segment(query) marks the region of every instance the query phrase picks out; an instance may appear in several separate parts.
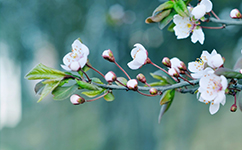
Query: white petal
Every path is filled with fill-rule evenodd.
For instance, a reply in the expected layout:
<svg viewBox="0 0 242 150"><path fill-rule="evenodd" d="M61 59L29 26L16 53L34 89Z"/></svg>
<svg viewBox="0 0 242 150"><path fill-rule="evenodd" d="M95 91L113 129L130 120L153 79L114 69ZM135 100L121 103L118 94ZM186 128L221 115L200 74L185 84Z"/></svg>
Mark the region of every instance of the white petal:
<svg viewBox="0 0 242 150"><path fill-rule="evenodd" d="M68 66L64 65L61 64L61 66L64 70L68 71L72 71L71 70Z"/></svg>
<svg viewBox="0 0 242 150"><path fill-rule="evenodd" d="M86 45L82 44L82 50L84 54L84 55L88 56L89 54L89 49Z"/></svg>
<svg viewBox="0 0 242 150"><path fill-rule="evenodd" d="M198 79L202 77L203 75L203 71L195 73L193 73L191 75L193 78Z"/></svg>
<svg viewBox="0 0 242 150"><path fill-rule="evenodd" d="M187 38L190 34L190 29L186 27L185 29L183 26L176 26L173 28L175 32L175 34L177 37L177 39L182 39Z"/></svg>
<svg viewBox="0 0 242 150"><path fill-rule="evenodd" d="M66 66L70 66L68 65L74 60L73 57L71 57L72 52L70 52L64 56L63 58L63 62Z"/></svg>
<svg viewBox="0 0 242 150"><path fill-rule="evenodd" d="M224 102L225 96L225 92L223 91L222 91L218 92L218 93L215 99L214 98L214 103L216 104L220 104L223 100Z"/></svg>
<svg viewBox="0 0 242 150"><path fill-rule="evenodd" d="M210 66L213 68L216 68L221 66L222 64L223 66L223 60L220 54L217 54L213 56L209 59L208 64Z"/></svg>
<svg viewBox="0 0 242 150"><path fill-rule="evenodd" d="M134 60L143 65L145 62L147 58L147 53L143 51L140 51L136 53L136 56Z"/></svg>
<svg viewBox="0 0 242 150"><path fill-rule="evenodd" d="M141 43L136 43L134 46L143 51L147 51L146 50L143 45L139 44Z"/></svg>
<svg viewBox="0 0 242 150"><path fill-rule="evenodd" d="M228 85L228 82L226 78L222 75L220 77L221 79L221 83L224 91L227 87Z"/></svg>
<svg viewBox="0 0 242 150"><path fill-rule="evenodd" d="M206 7L206 12L210 12L212 9L213 5L211 1L209 0L203 0L199 3L205 5Z"/></svg>
<svg viewBox="0 0 242 150"><path fill-rule="evenodd" d="M79 70L81 66L80 65L76 60L75 62L73 62L69 65L71 70L74 71L78 71Z"/></svg>
<svg viewBox="0 0 242 150"><path fill-rule="evenodd" d="M217 54L217 52L214 48L212 52L211 51L211 56L213 56Z"/></svg>
<svg viewBox="0 0 242 150"><path fill-rule="evenodd" d="M212 116L214 114L219 110L220 104L212 104L214 105L210 104L209 111Z"/></svg>
<svg viewBox="0 0 242 150"><path fill-rule="evenodd" d="M138 69L143 65L138 63L134 60L132 61L127 64L130 69L134 70Z"/></svg>
<svg viewBox="0 0 242 150"><path fill-rule="evenodd" d="M198 40L202 45L204 42L205 37L203 32L201 28L197 29L195 29L192 34L191 38L193 43L196 43Z"/></svg>
<svg viewBox="0 0 242 150"><path fill-rule="evenodd" d="M209 53L207 52L209 51L203 51L201 57L204 62L207 62L210 57L211 57Z"/></svg>
<svg viewBox="0 0 242 150"><path fill-rule="evenodd" d="M191 13L196 19L199 19L203 17L206 13L206 6L204 4L200 4L195 7L193 9Z"/></svg>
<svg viewBox="0 0 242 150"><path fill-rule="evenodd" d="M79 64L81 67L82 69L84 67L87 62L87 56L84 55L81 59L78 60Z"/></svg>

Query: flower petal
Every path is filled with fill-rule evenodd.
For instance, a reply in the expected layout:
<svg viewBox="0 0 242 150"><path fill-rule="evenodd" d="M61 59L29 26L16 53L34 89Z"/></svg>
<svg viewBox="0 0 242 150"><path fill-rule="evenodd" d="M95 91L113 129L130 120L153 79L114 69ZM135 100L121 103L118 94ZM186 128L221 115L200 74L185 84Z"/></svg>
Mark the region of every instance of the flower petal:
<svg viewBox="0 0 242 150"><path fill-rule="evenodd" d="M203 32L201 28L197 29L195 29L192 34L191 39L193 43L196 43L198 40L202 45L204 42L205 37Z"/></svg>
<svg viewBox="0 0 242 150"><path fill-rule="evenodd" d="M147 58L147 56L146 52L142 51L140 51L136 53L136 58L135 56L134 60L143 65L145 62Z"/></svg>
<svg viewBox="0 0 242 150"><path fill-rule="evenodd" d="M200 3L201 4L199 4L195 7L193 9L191 13L196 19L199 19L203 17L206 13L206 6L205 5Z"/></svg>
<svg viewBox="0 0 242 150"><path fill-rule="evenodd" d="M209 111L211 115L215 114L219 109L220 105L221 104L210 104Z"/></svg>
<svg viewBox="0 0 242 150"><path fill-rule="evenodd" d="M61 66L64 70L68 71L72 71L71 70L68 66L64 65L61 64Z"/></svg>
<svg viewBox="0 0 242 150"><path fill-rule="evenodd" d="M222 64L223 66L223 60L221 55L219 54L215 54L217 55L214 55L209 59L208 64L210 66L213 68L217 68L221 66Z"/></svg>
<svg viewBox="0 0 242 150"><path fill-rule="evenodd" d="M134 70L138 69L143 65L138 63L134 60L132 61L127 64L130 69Z"/></svg>
<svg viewBox="0 0 242 150"><path fill-rule="evenodd" d="M199 3L205 5L206 7L206 11L207 13L211 11L213 6L212 2L209 0L203 0Z"/></svg>
<svg viewBox="0 0 242 150"><path fill-rule="evenodd" d="M228 82L226 78L222 75L220 77L221 79L221 83L224 91L227 87L228 85Z"/></svg>
<svg viewBox="0 0 242 150"><path fill-rule="evenodd" d="M85 55L80 59L79 58L78 62L82 69L84 67L87 62L87 56Z"/></svg>
<svg viewBox="0 0 242 150"><path fill-rule="evenodd" d="M216 104L220 104L223 100L224 102L225 96L225 92L223 91L222 91L218 92L218 93L215 99L214 98L214 103Z"/></svg>
<svg viewBox="0 0 242 150"><path fill-rule="evenodd" d="M70 52L64 56L63 58L63 62L66 66L70 66L68 65L75 60L73 58L72 56L71 58L72 52Z"/></svg>

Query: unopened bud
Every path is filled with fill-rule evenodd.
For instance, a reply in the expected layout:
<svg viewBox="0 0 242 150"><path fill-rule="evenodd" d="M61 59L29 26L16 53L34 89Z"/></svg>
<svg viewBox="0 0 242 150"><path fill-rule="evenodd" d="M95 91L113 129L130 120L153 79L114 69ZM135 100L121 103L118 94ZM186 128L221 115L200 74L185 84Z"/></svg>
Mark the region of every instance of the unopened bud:
<svg viewBox="0 0 242 150"><path fill-rule="evenodd" d="M116 81L117 77L115 73L113 71L109 71L105 76L105 80L108 82L112 82Z"/></svg>
<svg viewBox="0 0 242 150"><path fill-rule="evenodd" d="M151 95L156 95L158 91L156 88L151 88L149 91Z"/></svg>
<svg viewBox="0 0 242 150"><path fill-rule="evenodd" d="M233 104L230 109L231 112L235 112L237 109L237 105L235 104Z"/></svg>
<svg viewBox="0 0 242 150"><path fill-rule="evenodd" d="M184 62L181 61L180 66L178 68L183 71L187 71L187 68Z"/></svg>
<svg viewBox="0 0 242 150"><path fill-rule="evenodd" d="M143 83L146 83L146 79L144 75L141 73L139 73L136 77L137 80Z"/></svg>
<svg viewBox="0 0 242 150"><path fill-rule="evenodd" d="M242 75L242 69L241 69L239 71Z"/></svg>
<svg viewBox="0 0 242 150"><path fill-rule="evenodd" d="M102 53L102 57L107 60L111 62L114 62L115 60L115 59L111 50L109 49L107 50L106 50Z"/></svg>
<svg viewBox="0 0 242 150"><path fill-rule="evenodd" d="M82 97L76 94L75 94L71 96L70 99L71 103L75 105L83 104L85 101L86 100Z"/></svg>
<svg viewBox="0 0 242 150"><path fill-rule="evenodd" d="M179 75L178 71L174 68L170 68L168 71L168 72L171 76L178 77Z"/></svg>
<svg viewBox="0 0 242 150"><path fill-rule="evenodd" d="M137 90L138 86L138 81L136 79L132 79L127 82L127 86L128 88L133 90Z"/></svg>
<svg viewBox="0 0 242 150"><path fill-rule="evenodd" d="M232 11L231 9L230 16L231 18L236 19L241 19L242 17L242 16L239 10L237 9L233 9Z"/></svg>
<svg viewBox="0 0 242 150"><path fill-rule="evenodd" d="M162 64L168 67L171 67L171 63L169 58L168 57L164 57L162 60Z"/></svg>

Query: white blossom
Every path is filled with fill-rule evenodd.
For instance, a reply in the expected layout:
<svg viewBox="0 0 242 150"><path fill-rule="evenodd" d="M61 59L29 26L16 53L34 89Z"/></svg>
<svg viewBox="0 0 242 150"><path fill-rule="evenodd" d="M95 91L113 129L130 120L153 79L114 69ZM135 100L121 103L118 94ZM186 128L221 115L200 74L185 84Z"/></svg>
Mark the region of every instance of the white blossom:
<svg viewBox="0 0 242 150"><path fill-rule="evenodd" d="M205 71L206 72L200 80L199 82L199 86L198 91L200 95L199 100L201 102L203 102L207 104L210 103L209 110L210 114L214 114L219 110L220 104L224 105L226 101L225 91L227 87L228 83L226 78L223 75L219 76L218 76L214 74L212 69L210 68L206 68Z"/></svg>
<svg viewBox="0 0 242 150"><path fill-rule="evenodd" d="M131 70L132 69L135 70L141 67L145 64L148 57L148 53L147 50L140 44L138 43L134 45L136 47L134 48L133 48L131 52L131 56L133 59L132 61L127 64Z"/></svg>
<svg viewBox="0 0 242 150"><path fill-rule="evenodd" d="M211 1L209 0L202 0L196 7L195 6L191 12L191 15L194 16L195 19L199 19L203 17L204 15L212 10L213 5Z"/></svg>
<svg viewBox="0 0 242 150"><path fill-rule="evenodd" d="M108 82L112 82L116 80L117 76L116 75L113 71L109 71L105 76L105 80Z"/></svg>
<svg viewBox="0 0 242 150"><path fill-rule="evenodd" d="M138 85L138 81L136 79L132 79L128 81L127 84L126 84L129 89L136 89Z"/></svg>
<svg viewBox="0 0 242 150"><path fill-rule="evenodd" d="M242 18L242 16L239 10L237 9L233 9L232 11L231 9L230 16L230 17L234 19L238 19Z"/></svg>
<svg viewBox="0 0 242 150"><path fill-rule="evenodd" d="M69 53L64 56L63 61L64 65L61 65L61 67L67 71L78 71L79 69L84 67L87 62L87 57L89 54L89 50L87 46L83 44L78 40L75 40L72 45L72 52Z"/></svg>

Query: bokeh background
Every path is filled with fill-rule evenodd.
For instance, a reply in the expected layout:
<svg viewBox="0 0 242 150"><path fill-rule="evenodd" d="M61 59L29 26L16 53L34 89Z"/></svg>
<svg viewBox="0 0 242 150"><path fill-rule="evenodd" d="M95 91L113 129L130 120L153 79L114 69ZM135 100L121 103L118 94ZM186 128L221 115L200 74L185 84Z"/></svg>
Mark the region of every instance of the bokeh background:
<svg viewBox="0 0 242 150"><path fill-rule="evenodd" d="M126 64L131 60L130 51L135 43L142 43L146 48L152 61L160 65L163 57L178 57L186 63L199 57L203 49L210 52L215 49L226 58L225 67L231 67L241 55L242 43L242 26L232 26L222 30L212 30L204 29L206 39L204 45L193 44L189 38L178 41L173 33L159 29L157 24L147 25L144 21L161 2L157 0L150 1L146 0L28 0L0 0L0 31L1 90L0 109L1 113L0 120L0 150L65 150L69 149L76 150L161 150L226 150L231 149L238 150L242 149L242 114L239 110L235 113L231 113L229 109L233 102L233 97L227 96L227 104L221 107L218 113L212 116L208 113L208 105L198 102L195 95L177 93L169 111L163 117L159 125L157 120L160 109L159 97L144 97L134 92L118 91L113 92L116 98L113 102L107 102L103 99L77 106L73 106L68 99L61 101L54 101L50 95L38 104L37 101L39 97L34 93L33 88L37 81L28 81L24 78L25 74L37 64L42 63L50 67L62 70L60 66L63 56L70 51L72 42L79 37L90 50L89 59L92 65L104 73L112 70L120 76L125 76L115 65L104 60L101 56L104 49L111 49L120 65L134 78L140 71L146 75L148 82L156 81L150 77L149 73L157 70L153 66L147 65L136 71L130 70ZM232 8L242 9L242 0L212 0L215 12L223 19L229 19L229 13ZM87 75L94 76L99 75L90 70Z"/></svg>

